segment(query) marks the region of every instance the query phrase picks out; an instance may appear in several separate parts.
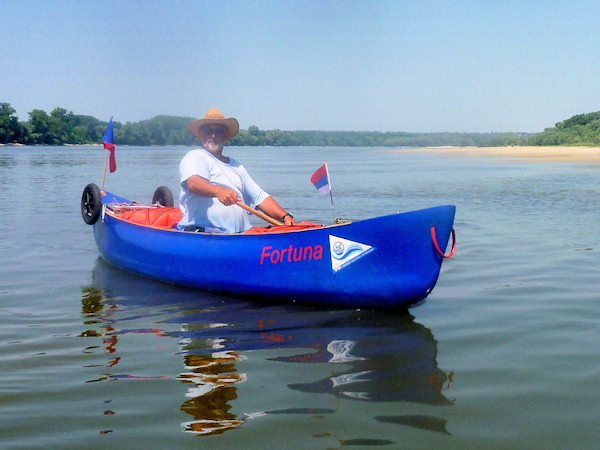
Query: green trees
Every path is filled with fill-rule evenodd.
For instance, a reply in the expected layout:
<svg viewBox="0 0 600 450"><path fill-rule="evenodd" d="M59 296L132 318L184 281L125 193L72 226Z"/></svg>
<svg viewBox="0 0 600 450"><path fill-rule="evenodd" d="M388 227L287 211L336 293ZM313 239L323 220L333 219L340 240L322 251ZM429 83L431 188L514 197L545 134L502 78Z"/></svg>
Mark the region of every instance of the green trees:
<svg viewBox="0 0 600 450"><path fill-rule="evenodd" d="M527 142L530 145L571 145L594 146L600 145L600 112L594 112L590 113L576 115L564 121L556 123L555 127L545 129L544 132L536 134L530 137Z"/></svg>
<svg viewBox="0 0 600 450"><path fill-rule="evenodd" d="M16 111L7 103L0 103L0 143L5 144L15 142L19 142L23 133L22 125L20 124L16 115Z"/></svg>
<svg viewBox="0 0 600 450"><path fill-rule="evenodd" d="M240 146L246 145L273 146L342 146L355 147L359 146L368 147L394 147L451 146L494 146L521 145L528 139L528 134L510 133L426 133L347 131L292 131L272 130L264 131L255 126L251 126L246 130L240 130L239 134L229 142L229 145Z"/></svg>
<svg viewBox="0 0 600 450"><path fill-rule="evenodd" d="M40 144L47 144L51 143L49 116L45 111L36 109L29 113L30 119L28 122L29 136L29 142L25 143Z"/></svg>
<svg viewBox="0 0 600 450"><path fill-rule="evenodd" d="M479 147L517 145L600 145L600 111L577 115L556 124L555 128L547 128L544 132L533 135L525 133L425 133L350 131L262 130L254 125L242 130L227 144L234 146L323 146L404 147L441 146L474 146ZM108 123L90 116L78 115L57 106L49 115L43 110L35 109L29 113L29 121L19 122L16 112L9 103L0 103L0 144L64 145L69 144L99 144ZM159 115L151 119L133 123L114 122L115 138L117 145L147 146L152 145L199 145L198 140L189 132L187 126L194 118Z"/></svg>
<svg viewBox="0 0 600 450"><path fill-rule="evenodd" d="M123 125L117 122L114 123L115 129L115 141L121 145L134 145L138 146L161 145L193 145L195 138L188 130L187 125L194 119L190 118L160 115L150 119L134 123L128 122Z"/></svg>
<svg viewBox="0 0 600 450"><path fill-rule="evenodd" d="M13 119L18 125L19 134L13 134L11 138L0 142L5 143L14 143L38 145L90 144L99 142L107 123L99 121L91 116L75 115L63 108L56 108L49 114L42 110L35 109L29 113L29 121L19 124L15 115ZM0 124L2 121L2 113L0 113ZM9 110L15 111L11 108L2 108Z"/></svg>
<svg viewBox="0 0 600 450"><path fill-rule="evenodd" d="M195 141L195 137L189 132L187 126L194 118L159 115L151 119L133 123L127 122L122 128L115 123L115 141L127 145L136 145L140 146L155 145L193 145Z"/></svg>

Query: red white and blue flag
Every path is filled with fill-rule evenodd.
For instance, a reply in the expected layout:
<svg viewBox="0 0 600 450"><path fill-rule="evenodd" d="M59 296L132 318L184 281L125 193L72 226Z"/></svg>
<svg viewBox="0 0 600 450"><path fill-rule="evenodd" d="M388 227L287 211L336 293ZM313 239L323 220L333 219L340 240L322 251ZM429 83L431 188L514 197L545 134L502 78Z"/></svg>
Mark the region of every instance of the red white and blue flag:
<svg viewBox="0 0 600 450"><path fill-rule="evenodd" d="M327 165L327 163L325 163L315 171L311 177L311 181L314 185L321 195L327 195L331 190Z"/></svg>
<svg viewBox="0 0 600 450"><path fill-rule="evenodd" d="M111 173L116 171L115 145L114 144L114 133L112 117L111 117L104 135L102 139L104 148L110 152L109 163L109 168Z"/></svg>

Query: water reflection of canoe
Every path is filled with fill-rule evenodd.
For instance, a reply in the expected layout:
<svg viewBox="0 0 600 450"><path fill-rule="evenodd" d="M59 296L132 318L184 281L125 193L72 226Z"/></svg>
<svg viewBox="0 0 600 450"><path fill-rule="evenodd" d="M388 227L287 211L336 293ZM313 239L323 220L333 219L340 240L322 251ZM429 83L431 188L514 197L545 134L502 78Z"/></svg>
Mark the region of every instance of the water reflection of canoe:
<svg viewBox="0 0 600 450"><path fill-rule="evenodd" d="M196 233L177 231L170 226L178 220L178 210L174 208L160 208L162 226L153 220L132 222L131 215L123 212L128 206L136 208L136 217L140 216L140 208L123 198L107 192L102 198L102 217L93 223L95 240L102 257L115 266L162 281L201 289L276 298L283 298L335 305L373 307L409 305L423 300L435 286L444 256L441 249L445 249L452 233L455 207L448 205L329 226L309 226L292 228L276 227L268 232L232 234Z"/></svg>
<svg viewBox="0 0 600 450"><path fill-rule="evenodd" d="M301 396L309 404L275 410L247 411L242 415L235 414L232 405L237 400L239 383L261 383L261 370L248 372L239 368L238 362L257 351L285 350L285 356L268 353L268 371L273 363L281 365L282 385L299 393L323 394L361 402L407 402L435 406L450 405L454 402L445 395L453 376L438 368L437 359L437 342L430 329L419 323L406 311L382 311L370 309L326 308L298 304L254 302L250 299L227 294L203 293L199 295L192 290L144 279L111 266L98 257L93 272L93 284L104 296L108 309L113 301L122 306L125 316L111 315L116 329L121 321L128 322L131 313L139 319L140 307L156 306L145 310L152 326L177 324L178 332L162 332L162 337L178 339L185 369L177 378L189 388L181 409L192 417L183 429L199 434L220 433L239 426L246 420L269 414L335 414L335 410L321 410L312 395ZM445 433L445 419L428 416L406 414L401 416L376 416L375 420ZM289 368L299 364L314 364L321 368L312 380L294 378L296 371ZM163 313L157 323L156 310ZM258 405L271 403L257 401ZM246 393L257 392L249 388Z"/></svg>
<svg viewBox="0 0 600 450"><path fill-rule="evenodd" d="M338 309L280 303L266 304L228 294L204 293L200 296L200 304L192 302L198 296L191 290L143 279L113 267L98 258L93 271L94 285L109 298L116 298L123 307L135 310L137 306L158 305L162 308L169 304L172 317L161 318L161 323L181 323L180 332L170 335L185 342L183 353L191 359L214 352L210 343L219 341L219 352L242 352L259 350L290 349L290 355L271 358L270 360L290 364L332 364L331 377L300 384L288 384L290 388L298 391L329 394L345 398L369 402L404 401L436 405L445 405L453 403L443 396L444 386L451 382L447 374L437 367L437 341L430 329L415 321L415 317L403 309L398 312L363 309Z"/></svg>

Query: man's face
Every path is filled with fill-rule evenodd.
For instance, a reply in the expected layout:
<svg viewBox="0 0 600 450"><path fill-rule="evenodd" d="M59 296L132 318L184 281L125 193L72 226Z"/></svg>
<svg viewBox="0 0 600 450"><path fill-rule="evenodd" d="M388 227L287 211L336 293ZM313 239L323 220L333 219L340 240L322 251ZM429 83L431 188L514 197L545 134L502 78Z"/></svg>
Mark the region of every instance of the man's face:
<svg viewBox="0 0 600 450"><path fill-rule="evenodd" d="M203 136L202 142L203 148L212 153L222 151L224 145L225 139L226 129L225 125L213 124L201 126L202 137Z"/></svg>

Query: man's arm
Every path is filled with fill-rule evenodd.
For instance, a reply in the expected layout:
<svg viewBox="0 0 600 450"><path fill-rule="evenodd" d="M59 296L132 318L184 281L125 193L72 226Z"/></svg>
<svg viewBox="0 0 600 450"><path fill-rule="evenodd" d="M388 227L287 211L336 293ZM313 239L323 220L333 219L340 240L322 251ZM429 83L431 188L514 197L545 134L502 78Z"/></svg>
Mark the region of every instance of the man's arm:
<svg viewBox="0 0 600 450"><path fill-rule="evenodd" d="M237 194L233 190L213 184L204 178L197 175L191 175L185 182L188 191L196 195L204 197L215 197L222 203L227 206L235 204L240 200Z"/></svg>
<svg viewBox="0 0 600 450"><path fill-rule="evenodd" d="M271 217L277 220L282 221L287 225L296 225L296 223L292 216L288 213L270 196L257 206L259 209Z"/></svg>

